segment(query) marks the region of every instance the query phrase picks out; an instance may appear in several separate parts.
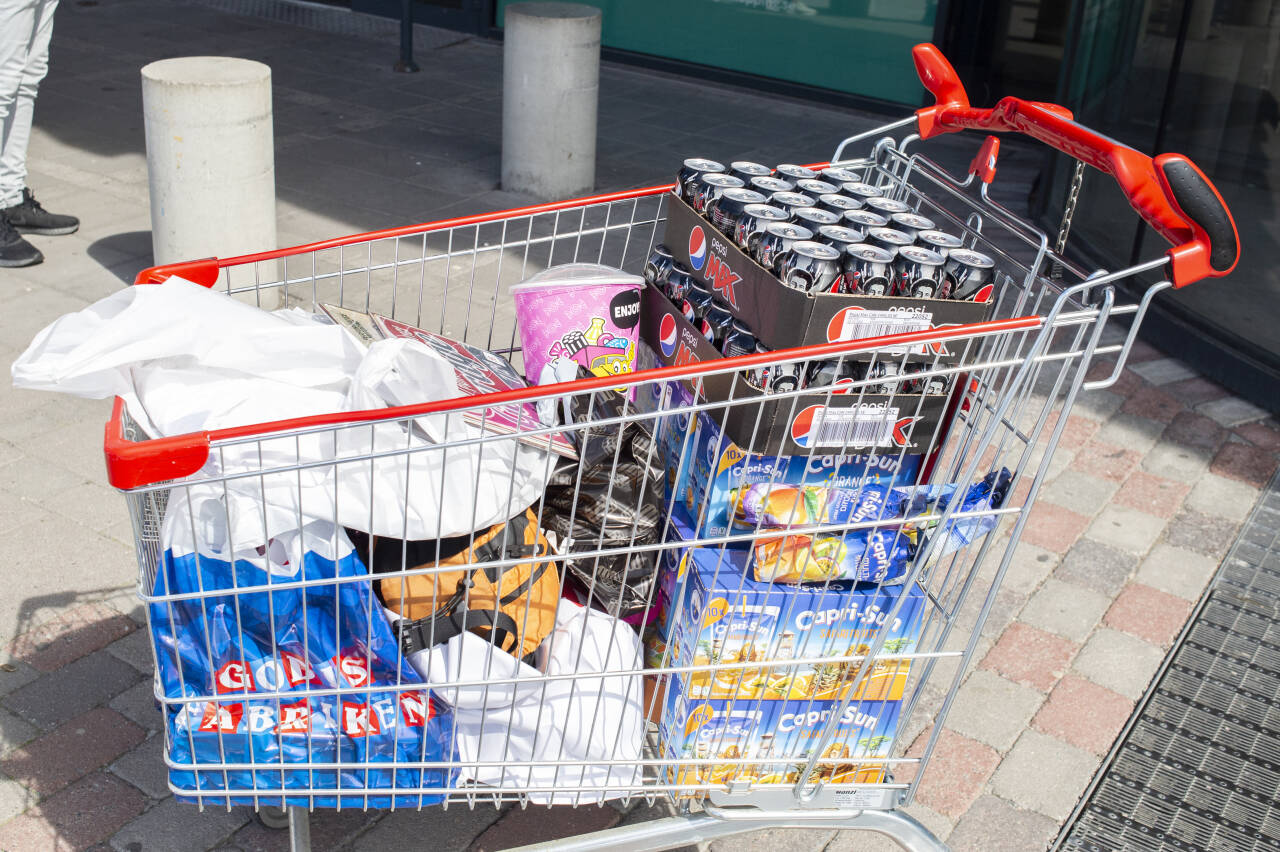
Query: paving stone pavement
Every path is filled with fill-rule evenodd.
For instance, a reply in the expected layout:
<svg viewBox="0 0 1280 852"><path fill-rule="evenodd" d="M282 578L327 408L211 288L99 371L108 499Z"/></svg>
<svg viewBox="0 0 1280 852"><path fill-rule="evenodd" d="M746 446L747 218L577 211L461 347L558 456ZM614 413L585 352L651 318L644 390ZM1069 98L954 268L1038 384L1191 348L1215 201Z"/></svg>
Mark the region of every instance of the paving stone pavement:
<svg viewBox="0 0 1280 852"><path fill-rule="evenodd" d="M960 695L909 812L958 849L1040 849L1056 832L1143 689L1278 459L1280 424L1165 354L1139 343L1116 387L1080 399ZM71 237L33 238L49 259L41 267L0 271L0 352L11 361L49 320L115 291L150 261L149 218L138 69L154 58L217 53L262 59L273 66L280 244L529 203L535 199L498 189L501 48L492 42L445 35L418 52L423 73L404 77L389 71L395 44L339 35L163 0L115 0L111 4L64 3L58 13L50 75L41 90L31 151L31 183L46 206L82 216L83 229ZM149 695L150 656L138 603L132 531L121 499L105 485L100 439L109 404L2 388L0 394L0 517L6 593L0 601L0 849L233 850L284 849L284 835L258 826L246 809L201 812L168 796L160 764L159 717ZM881 123L878 118L606 64L602 68L598 185L602 191L665 181L680 158L694 154L773 161L820 159L843 135ZM602 827L621 818L615 810L593 808L570 812L476 810L317 814L312 823L317 849L380 849L432 838L431 849L503 848L528 839ZM884 840L848 833L787 831L715 844L715 848L888 849ZM1008 145L996 197L1025 154ZM907 753L919 755L934 728L922 717ZM1027 187L1014 187L1004 200L1015 205Z"/></svg>

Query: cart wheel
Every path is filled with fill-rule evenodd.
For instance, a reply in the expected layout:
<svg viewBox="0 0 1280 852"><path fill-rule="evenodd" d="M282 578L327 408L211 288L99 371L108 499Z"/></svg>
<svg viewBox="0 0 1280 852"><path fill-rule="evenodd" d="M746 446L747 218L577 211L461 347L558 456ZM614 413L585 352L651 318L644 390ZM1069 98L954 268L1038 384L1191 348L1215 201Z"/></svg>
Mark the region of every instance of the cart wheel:
<svg viewBox="0 0 1280 852"><path fill-rule="evenodd" d="M257 812L257 818L262 825L268 829L277 830L287 829L289 826L289 817L287 809L273 806L261 806Z"/></svg>

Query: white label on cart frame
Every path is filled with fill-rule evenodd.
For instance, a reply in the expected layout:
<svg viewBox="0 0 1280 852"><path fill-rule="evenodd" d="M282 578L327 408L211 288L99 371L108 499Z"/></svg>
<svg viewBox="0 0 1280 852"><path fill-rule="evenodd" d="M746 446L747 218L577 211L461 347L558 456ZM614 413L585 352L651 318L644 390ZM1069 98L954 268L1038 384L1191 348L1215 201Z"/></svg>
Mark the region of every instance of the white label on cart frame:
<svg viewBox="0 0 1280 852"><path fill-rule="evenodd" d="M892 802L895 791L876 788L871 789L862 789L840 790L834 791L834 803L837 807L852 809L887 809L892 807Z"/></svg>

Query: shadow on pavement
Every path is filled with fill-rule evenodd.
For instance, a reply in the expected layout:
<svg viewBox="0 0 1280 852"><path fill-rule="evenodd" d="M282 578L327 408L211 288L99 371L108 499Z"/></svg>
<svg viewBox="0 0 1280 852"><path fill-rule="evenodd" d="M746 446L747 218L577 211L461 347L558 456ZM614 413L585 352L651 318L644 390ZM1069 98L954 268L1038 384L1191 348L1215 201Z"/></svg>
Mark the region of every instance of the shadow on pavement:
<svg viewBox="0 0 1280 852"><path fill-rule="evenodd" d="M86 251L88 255L126 284L132 284L134 279L133 272L152 266L152 236L150 231L129 231L102 237L91 244ZM130 256L135 259L127 264L120 264L117 258L122 253Z"/></svg>

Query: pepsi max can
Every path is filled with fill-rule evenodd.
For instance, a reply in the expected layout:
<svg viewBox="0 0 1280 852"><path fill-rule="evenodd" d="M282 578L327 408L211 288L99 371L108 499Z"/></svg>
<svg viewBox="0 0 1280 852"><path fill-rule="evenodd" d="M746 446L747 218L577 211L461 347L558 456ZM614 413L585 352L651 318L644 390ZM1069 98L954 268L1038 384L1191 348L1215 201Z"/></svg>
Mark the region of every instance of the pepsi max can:
<svg viewBox="0 0 1280 852"><path fill-rule="evenodd" d="M817 229L815 241L830 245L843 253L847 246L862 243L864 235L857 230L840 225L824 225Z"/></svg>
<svg viewBox="0 0 1280 852"><path fill-rule="evenodd" d="M944 269L947 276L951 283L951 298L959 300L973 300L985 286L992 282L993 276L994 260L985 254L964 249L956 249L949 253Z"/></svg>
<svg viewBox="0 0 1280 852"><path fill-rule="evenodd" d="M865 203L866 199L881 197L883 194L879 189L864 182L856 180L841 183L840 192L847 196L861 201Z"/></svg>
<svg viewBox="0 0 1280 852"><path fill-rule="evenodd" d="M857 381L860 377L860 366L849 358L835 360L813 361L807 370L805 388L812 389L848 384Z"/></svg>
<svg viewBox="0 0 1280 852"><path fill-rule="evenodd" d="M734 319L729 309L714 299L702 319L699 327L703 334L718 350L722 349L726 338L732 329Z"/></svg>
<svg viewBox="0 0 1280 852"><path fill-rule="evenodd" d="M866 374L866 379L878 379L885 380L878 384L869 385L866 389L867 394L882 394L893 395L899 391L899 383L893 380L902 374L900 366L897 362L887 361L878 361L869 365Z"/></svg>
<svg viewBox="0 0 1280 852"><path fill-rule="evenodd" d="M840 185L849 182L855 182L859 181L859 176L852 170L842 167L828 167L820 171L820 175L821 179L833 184Z"/></svg>
<svg viewBox="0 0 1280 852"><path fill-rule="evenodd" d="M766 365L745 370L741 375L749 386L761 391L767 391L772 365ZM757 339L754 345L753 354L762 354L772 351Z"/></svg>
<svg viewBox="0 0 1280 852"><path fill-rule="evenodd" d="M765 367L766 375L764 382L766 393L784 393L804 388L804 367L802 362L786 362Z"/></svg>
<svg viewBox="0 0 1280 852"><path fill-rule="evenodd" d="M838 214L815 207L805 207L792 210L794 222L814 231L825 225L837 225L841 220Z"/></svg>
<svg viewBox="0 0 1280 852"><path fill-rule="evenodd" d="M673 262L672 269L667 273L666 285L663 291L673 305L680 307L685 299L690 289L695 284L695 280L689 271L685 269L677 262Z"/></svg>
<svg viewBox="0 0 1280 852"><path fill-rule="evenodd" d="M714 303L714 298L710 290L703 283L691 279L691 283L686 292L680 305L681 310L686 319L697 328L703 320Z"/></svg>
<svg viewBox="0 0 1280 852"><path fill-rule="evenodd" d="M688 203L692 202L692 181L697 177L706 173L724 172L724 165L714 160L698 158L685 159L677 175L674 192Z"/></svg>
<svg viewBox="0 0 1280 852"><path fill-rule="evenodd" d="M854 199L840 194L833 193L823 195L818 198L814 206L843 216L846 212L859 209L862 203Z"/></svg>
<svg viewBox="0 0 1280 852"><path fill-rule="evenodd" d="M741 320L734 319L722 345L722 353L727 357L733 357L755 353L757 341L750 330Z"/></svg>
<svg viewBox="0 0 1280 852"><path fill-rule="evenodd" d="M905 390L909 393L928 395L943 395L946 391L948 377L939 375L929 375L911 379L906 384ZM927 364L919 364L917 365L908 365L906 373L910 375L929 372L932 368Z"/></svg>
<svg viewBox="0 0 1280 852"><path fill-rule="evenodd" d="M764 165L748 161L736 161L731 163L728 172L729 174L742 180L745 184L750 185L753 178L765 176L766 177L772 175L772 170Z"/></svg>
<svg viewBox="0 0 1280 852"><path fill-rule="evenodd" d="M817 179L818 173L808 168L792 164L781 164L776 167L775 171L778 176L794 182L804 179Z"/></svg>
<svg viewBox="0 0 1280 852"><path fill-rule="evenodd" d="M963 248L964 244L960 238L940 230L925 230L916 235L917 244L936 252L946 258L952 250Z"/></svg>
<svg viewBox="0 0 1280 852"><path fill-rule="evenodd" d="M781 260L796 242L811 240L814 234L805 227L787 222L773 222L767 224L757 244L755 259L762 266L776 273Z"/></svg>
<svg viewBox="0 0 1280 852"><path fill-rule="evenodd" d="M778 192L790 192L794 190L795 186L794 182L779 178L770 176L759 176L751 179L748 183L752 189L762 193L767 197Z"/></svg>
<svg viewBox="0 0 1280 852"><path fill-rule="evenodd" d="M646 262L643 272L643 277L648 284L657 288L665 294L667 285L667 279L675 263L669 249L663 244L658 244L654 248Z"/></svg>
<svg viewBox="0 0 1280 852"><path fill-rule="evenodd" d="M840 190L838 186L816 178L814 179L801 179L796 182L796 191L801 192L817 197L823 195L836 193Z"/></svg>
<svg viewBox="0 0 1280 852"><path fill-rule="evenodd" d="M895 213L890 216L890 227L907 234L915 241L921 232L933 230L935 226L934 222L926 217L912 212Z"/></svg>
<svg viewBox="0 0 1280 852"><path fill-rule="evenodd" d="M726 235L732 235L743 210L747 205L766 202L765 196L755 191L742 188L725 189L710 205L707 212L707 217L716 228Z"/></svg>
<svg viewBox="0 0 1280 852"><path fill-rule="evenodd" d="M829 293L842 274L841 252L834 247L810 240L796 241L778 263L779 277L785 286L806 293Z"/></svg>
<svg viewBox="0 0 1280 852"><path fill-rule="evenodd" d="M841 292L847 294L888 296L893 268L893 255L878 247L867 244L857 244L846 247L844 261L844 274L841 285Z"/></svg>
<svg viewBox="0 0 1280 852"><path fill-rule="evenodd" d="M949 288L946 282L943 269L944 259L938 253L916 246L904 246L899 249L895 262L895 269L899 283L895 294L917 298L946 298Z"/></svg>
<svg viewBox="0 0 1280 852"><path fill-rule="evenodd" d="M789 221L790 216L785 210L766 204L750 204L745 207L737 222L733 236L734 242L745 251L754 256L757 250L760 239L769 223Z"/></svg>
<svg viewBox="0 0 1280 852"><path fill-rule="evenodd" d="M899 249L912 245L914 241L911 236L895 229L887 227L873 228L868 230L867 242L895 255Z"/></svg>
<svg viewBox="0 0 1280 852"><path fill-rule="evenodd" d="M883 197L867 198L864 207L888 217L896 213L902 213L911 212L911 208L906 203L892 199Z"/></svg>
<svg viewBox="0 0 1280 852"><path fill-rule="evenodd" d="M864 232L875 227L884 227L888 225L888 218L873 211L865 209L845 211L842 224Z"/></svg>
<svg viewBox="0 0 1280 852"><path fill-rule="evenodd" d="M691 205L695 211L706 215L710 207L720 196L727 189L744 187L743 182L737 178L721 173L705 173L692 180L692 190Z"/></svg>
<svg viewBox="0 0 1280 852"><path fill-rule="evenodd" d="M795 210L813 206L814 198L806 194L793 192L776 192L769 199L770 204L786 211L789 216L793 215Z"/></svg>

